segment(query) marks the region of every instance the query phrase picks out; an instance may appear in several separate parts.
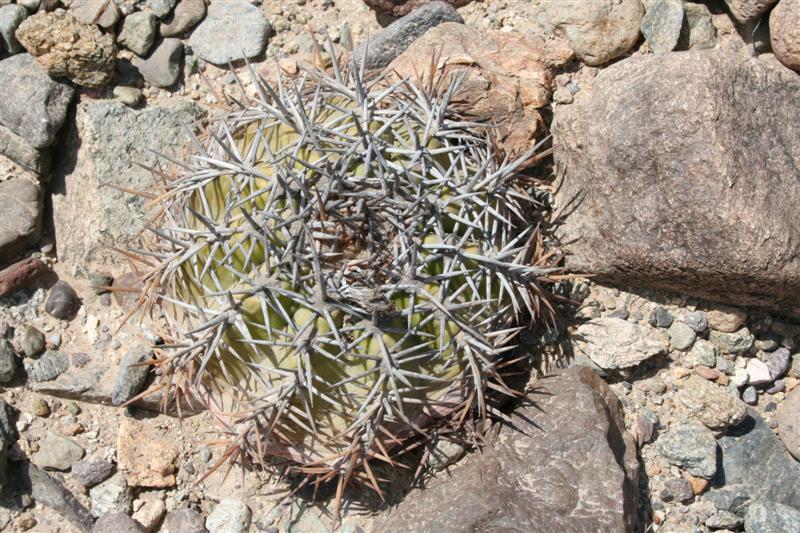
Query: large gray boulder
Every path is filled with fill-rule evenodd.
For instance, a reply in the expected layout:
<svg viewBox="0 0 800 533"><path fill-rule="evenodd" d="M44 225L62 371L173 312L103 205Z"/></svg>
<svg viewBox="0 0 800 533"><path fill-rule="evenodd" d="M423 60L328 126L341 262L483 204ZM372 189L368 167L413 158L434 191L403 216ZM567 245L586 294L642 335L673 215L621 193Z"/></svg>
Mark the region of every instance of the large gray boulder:
<svg viewBox="0 0 800 533"><path fill-rule="evenodd" d="M594 531L635 531L638 494L637 484L638 466L634 441L625 430L620 402L606 384L592 371L586 368L573 368L551 379L542 380L531 398L535 405L518 408L512 424L503 428L480 453L473 454L447 474L442 473L423 490L411 493L372 530L378 532L439 531L448 533L482 531L556 531L564 533Z"/></svg>
<svg viewBox="0 0 800 533"><path fill-rule="evenodd" d="M70 149L77 151L74 161L65 161L60 168L54 170L52 178L54 223L58 257L71 273L84 275L93 270L119 274L128 269L112 247L126 248L142 229L144 221L154 213L145 209L146 199L127 191L153 192L156 178L141 165L170 171L172 164L160 158L159 153L179 160L200 111L192 102L181 102L172 106L150 106L141 110L133 110L117 102L91 101L77 106L76 125L70 132L68 142Z"/></svg>
<svg viewBox="0 0 800 533"><path fill-rule="evenodd" d="M788 314L800 314L800 218L797 214L800 182L800 78L789 71L743 56L715 49L630 58L604 70L577 94L573 104L556 108L553 129L556 164L563 173L556 198L561 217L559 232L570 254L566 264L575 271L596 274L599 280L620 284L682 290L701 297L739 305L757 305Z"/></svg>

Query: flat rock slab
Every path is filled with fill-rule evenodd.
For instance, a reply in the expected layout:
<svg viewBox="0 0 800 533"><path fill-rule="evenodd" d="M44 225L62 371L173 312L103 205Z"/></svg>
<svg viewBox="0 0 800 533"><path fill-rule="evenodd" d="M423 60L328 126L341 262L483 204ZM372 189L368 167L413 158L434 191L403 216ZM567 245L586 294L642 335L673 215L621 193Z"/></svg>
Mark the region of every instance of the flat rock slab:
<svg viewBox="0 0 800 533"><path fill-rule="evenodd" d="M578 348L599 367L604 370L615 370L633 367L645 360L660 354L666 353L669 343L667 337L658 330L638 325L619 318L604 317L591 320L577 328L575 335Z"/></svg>
<svg viewBox="0 0 800 533"><path fill-rule="evenodd" d="M530 395L535 406L519 408L514 415L514 428L507 426L479 453L470 456L447 473L440 474L423 490L412 492L373 529L382 532L438 531L451 533L481 531L556 531L564 533L594 531L635 531L638 497L638 468L635 445L631 436L625 432L620 402L603 381L590 369L574 367L553 378L540 381L538 392Z"/></svg>
<svg viewBox="0 0 800 533"><path fill-rule="evenodd" d="M110 247L125 248L141 230L145 219L153 214L144 209L146 199L118 188L135 191L152 191L156 180L150 172L138 165L157 167L169 172L173 165L158 157L156 152L179 159L190 138L189 134L201 112L192 102L181 102L171 106L150 106L141 110L133 110L118 102L93 101L77 105L76 125L69 134L70 149L77 152L75 164L58 168L51 179L53 194L53 213L59 260L74 274L86 275L90 271L104 271L116 276L127 269L119 254Z"/></svg>
<svg viewBox="0 0 800 533"><path fill-rule="evenodd" d="M686 291L694 296L745 306L762 306L781 313L800 315L800 218L796 214L800 192L800 77L787 70L755 59L714 49L635 57L606 68L576 94L574 104L557 107L553 126L555 158L564 175L555 199L562 216L561 237L568 247L567 266L611 283Z"/></svg>

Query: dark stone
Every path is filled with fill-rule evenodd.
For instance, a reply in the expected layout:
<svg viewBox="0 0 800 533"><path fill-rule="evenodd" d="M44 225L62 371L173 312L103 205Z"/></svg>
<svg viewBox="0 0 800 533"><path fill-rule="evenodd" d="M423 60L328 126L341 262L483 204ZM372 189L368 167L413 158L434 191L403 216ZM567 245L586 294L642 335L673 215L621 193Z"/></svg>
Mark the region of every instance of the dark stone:
<svg viewBox="0 0 800 533"><path fill-rule="evenodd" d="M743 423L731 430L718 440L721 458L717 474L712 481L712 486L706 497L712 499L715 491L735 491L737 487L741 487L750 499L770 501L800 509L800 464L791 457L778 438L759 415L753 409L748 409L748 416Z"/></svg>
<svg viewBox="0 0 800 533"><path fill-rule="evenodd" d="M54 380L61 374L69 368L69 359L67 355L56 351L48 350L40 357L36 359L27 358L23 359L23 364L29 381L36 382L42 382Z"/></svg>
<svg viewBox="0 0 800 533"><path fill-rule="evenodd" d="M463 19L453 7L447 3L439 0L427 3L417 9L390 24L371 38L366 45L362 45L353 51L352 57L359 63L364 59L364 47L367 46L366 68L381 68L387 65L404 51L412 42L420 37L430 29L445 22L464 23Z"/></svg>
<svg viewBox="0 0 800 533"><path fill-rule="evenodd" d="M14 178L0 183L0 212L4 220L0 225L0 256L4 259L12 259L39 240L42 226L42 192L39 184L31 180L23 178Z"/></svg>
<svg viewBox="0 0 800 533"><path fill-rule="evenodd" d="M398 17L406 16L413 11L425 6L431 0L364 0L364 3L372 9L379 15ZM456 8L463 7L472 1L470 0L447 0L447 3Z"/></svg>
<svg viewBox="0 0 800 533"><path fill-rule="evenodd" d="M671 313L665 308L661 306L658 306L652 310L648 317L648 321L652 327L668 328L670 327L674 319Z"/></svg>
<svg viewBox="0 0 800 533"><path fill-rule="evenodd" d="M142 363L151 360L153 355L152 351L146 347L141 345L136 345L127 352L122 358L120 362L120 368L112 392L112 401L114 405L121 405L135 396L142 390L148 375L150 365L136 366Z"/></svg>
<svg viewBox="0 0 800 533"><path fill-rule="evenodd" d="M45 308L46 312L55 318L63 320L70 320L74 318L80 306L80 300L72 287L67 283L63 281L58 281L51 289L45 304Z"/></svg>
<svg viewBox="0 0 800 533"><path fill-rule="evenodd" d="M87 488L93 487L109 478L114 473L114 467L111 463L104 461L80 461L71 465L71 475L82 485Z"/></svg>
<svg viewBox="0 0 800 533"><path fill-rule="evenodd" d="M672 51L677 45L683 24L684 16L684 9L681 0L656 0L647 11L641 22L641 30L652 51L658 55Z"/></svg>
<svg viewBox="0 0 800 533"><path fill-rule="evenodd" d="M784 376L789 368L791 360L791 354L787 348L780 348L764 356L764 361L769 369L771 377L776 380Z"/></svg>
<svg viewBox="0 0 800 533"><path fill-rule="evenodd" d="M33 326L27 324L22 331L21 334L20 346L25 357L33 357L37 356L45 350L46 344L46 339L43 333Z"/></svg>
<svg viewBox="0 0 800 533"><path fill-rule="evenodd" d="M55 479L32 464L26 462L21 464L21 488L26 492L37 502L47 506L57 511L81 531L88 531L92 528L93 519L90 513L75 497L71 492Z"/></svg>
<svg viewBox="0 0 800 533"><path fill-rule="evenodd" d="M160 27L160 34L164 37L173 37L178 36L187 32L203 19L206 13L206 5L204 0L180 0L175 7L173 16L169 22L162 23Z"/></svg>
<svg viewBox="0 0 800 533"><path fill-rule="evenodd" d="M6 472L8 461L8 452L11 447L17 440L16 429L10 416L11 412L11 408L4 400L0 399L0 491L5 486L7 478Z"/></svg>
<svg viewBox="0 0 800 533"><path fill-rule="evenodd" d="M48 149L39 150L34 148L21 137L4 126L0 125L0 154L4 155L25 170L30 172L40 179L46 177L50 167L51 159L51 155Z"/></svg>
<svg viewBox="0 0 800 533"><path fill-rule="evenodd" d="M66 83L52 79L34 59L31 55L25 53L15 55L0 61L0 79L5 80L0 85L0 123L19 136L33 147L39 149L48 146L54 142L56 134L66 117L67 109L74 92L72 87Z"/></svg>
<svg viewBox="0 0 800 533"><path fill-rule="evenodd" d="M513 415L513 423L500 429L479 454L472 454L446 476L438 476L423 490L413 492L376 525L375 531L392 532L424 531L461 532L484 531L549 531L568 532L636 530L638 497L636 447L631 436L625 432L621 405L609 388L594 372L585 368L574 368L538 383L541 394L533 394L530 399L534 405L519 408Z"/></svg>
<svg viewBox="0 0 800 533"><path fill-rule="evenodd" d="M191 509L180 509L168 512L162 525L161 533L207 533L203 516L199 513Z"/></svg>
<svg viewBox="0 0 800 533"><path fill-rule="evenodd" d="M4 338L0 338L0 383L4 384L7 383L13 379L15 373L16 363L16 356L14 348L9 341Z"/></svg>
<svg viewBox="0 0 800 533"><path fill-rule="evenodd" d="M176 83L180 74L184 48L181 39L169 38L164 40L153 52L147 59L133 58L133 64L140 72L146 81L150 84L159 87L168 87Z"/></svg>
<svg viewBox="0 0 800 533"><path fill-rule="evenodd" d="M139 524L124 512L117 512L107 514L98 519L92 529L92 533L143 533L144 531Z"/></svg>
<svg viewBox="0 0 800 533"><path fill-rule="evenodd" d="M800 315L800 218L796 216L800 184L800 128L795 117L800 116L800 76L750 57L714 49L629 58L605 69L583 86L571 105L556 107L553 126L555 161L565 172L555 198L562 216L560 234L568 249L567 266L576 271L590 273L602 282L685 291L694 296L744 306L759 306L790 315ZM753 228L769 228L769 238Z"/></svg>

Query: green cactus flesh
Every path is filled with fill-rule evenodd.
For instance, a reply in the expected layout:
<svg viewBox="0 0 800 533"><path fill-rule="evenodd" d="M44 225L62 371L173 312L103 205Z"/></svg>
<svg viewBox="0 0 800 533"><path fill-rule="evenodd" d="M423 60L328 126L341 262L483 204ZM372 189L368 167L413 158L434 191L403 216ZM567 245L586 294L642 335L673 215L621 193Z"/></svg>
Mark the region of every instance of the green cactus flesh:
<svg viewBox="0 0 800 533"><path fill-rule="evenodd" d="M516 335L539 310L538 281L550 271L532 266L534 219L539 207L530 194L530 181L515 172L518 163L498 162L484 127L459 121L447 103L457 84L436 96L405 82L391 86L367 82L354 73L327 74L312 68L300 79L226 114L164 194L164 215L151 227L156 238L147 253L160 259L148 276L155 289L148 297L161 308L174 344L165 347L163 380L190 379L192 392L222 416L235 445L257 457L284 457L303 472L352 472L376 457L384 460L409 437L424 435L430 428L488 414L483 392L500 379L498 368Z"/></svg>

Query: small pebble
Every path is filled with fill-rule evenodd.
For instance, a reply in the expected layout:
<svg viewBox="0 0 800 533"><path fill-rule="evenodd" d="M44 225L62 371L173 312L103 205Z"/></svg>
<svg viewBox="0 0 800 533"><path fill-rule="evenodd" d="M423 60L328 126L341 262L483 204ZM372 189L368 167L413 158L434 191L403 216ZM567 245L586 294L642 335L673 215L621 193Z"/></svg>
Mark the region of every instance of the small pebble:
<svg viewBox="0 0 800 533"><path fill-rule="evenodd" d="M670 312L666 308L659 306L652 310L648 318L650 325L654 327L667 328L671 326L674 319Z"/></svg>
<svg viewBox="0 0 800 533"><path fill-rule="evenodd" d="M34 413L37 417L44 418L48 417L51 413L50 407L46 401L40 398L38 398L33 401L32 407L33 415Z"/></svg>
<svg viewBox="0 0 800 533"><path fill-rule="evenodd" d="M717 369L711 368L704 366L700 365L695 368L695 372L701 377L710 381L714 381L718 380L721 374Z"/></svg>
<svg viewBox="0 0 800 533"><path fill-rule="evenodd" d="M749 405L755 405L758 403L758 399L757 390L752 385L745 388L742 393L742 401Z"/></svg>
<svg viewBox="0 0 800 533"><path fill-rule="evenodd" d="M769 394L775 394L786 391L785 381L782 379L777 379L774 383L766 392Z"/></svg>

